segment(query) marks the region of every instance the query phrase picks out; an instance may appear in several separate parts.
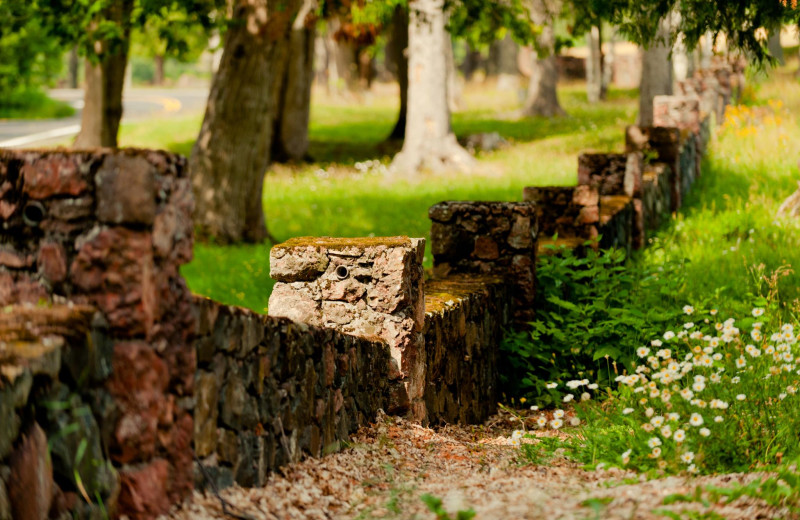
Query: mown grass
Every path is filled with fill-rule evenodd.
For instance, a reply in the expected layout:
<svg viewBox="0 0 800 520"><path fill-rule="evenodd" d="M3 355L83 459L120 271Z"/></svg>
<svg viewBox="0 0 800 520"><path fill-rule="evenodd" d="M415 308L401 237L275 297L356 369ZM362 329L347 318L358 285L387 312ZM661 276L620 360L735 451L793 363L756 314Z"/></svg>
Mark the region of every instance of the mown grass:
<svg viewBox="0 0 800 520"><path fill-rule="evenodd" d="M62 118L71 116L76 112L70 105L62 101L55 100L47 96L44 92L37 90L21 90L9 94L0 100L0 119L41 119Z"/></svg>

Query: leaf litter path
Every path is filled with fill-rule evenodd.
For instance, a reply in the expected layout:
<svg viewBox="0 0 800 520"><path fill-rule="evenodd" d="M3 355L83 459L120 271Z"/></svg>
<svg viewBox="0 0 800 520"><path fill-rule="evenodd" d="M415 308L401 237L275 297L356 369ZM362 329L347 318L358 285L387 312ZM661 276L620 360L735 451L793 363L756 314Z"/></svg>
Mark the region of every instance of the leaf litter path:
<svg viewBox="0 0 800 520"><path fill-rule="evenodd" d="M371 428L361 428L347 449L321 459L309 459L286 467L271 476L264 487L249 489L235 487L224 490L220 495L232 506L227 509L245 518L272 520L319 519L436 519L419 497L426 493L442 498L444 507L454 518L457 511L473 508L477 519L664 519L655 510L701 514L710 511L726 519L792 518L788 511L771 507L756 499L742 497L729 504L674 503L664 507L663 498L673 494L693 494L697 486L728 486L735 482L747 483L758 476L753 474L736 474L694 478L672 477L648 481L634 473L615 469L588 472L574 462L558 456L542 465L527 464L509 438L514 427L507 414L495 417L484 426L448 426L436 429L426 428L395 418L383 416ZM219 500L213 493L195 493L193 502L173 512L170 517L177 520L231 518L224 513Z"/></svg>

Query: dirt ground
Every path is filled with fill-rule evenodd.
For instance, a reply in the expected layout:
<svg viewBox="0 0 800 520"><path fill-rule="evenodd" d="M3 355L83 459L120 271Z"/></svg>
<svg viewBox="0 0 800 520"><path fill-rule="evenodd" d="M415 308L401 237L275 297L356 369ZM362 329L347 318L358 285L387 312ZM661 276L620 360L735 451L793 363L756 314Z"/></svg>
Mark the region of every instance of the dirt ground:
<svg viewBox="0 0 800 520"><path fill-rule="evenodd" d="M509 441L514 425L509 416L500 415L480 427L450 426L434 429L422 427L397 418L381 417L376 425L358 431L348 449L321 459L310 459L287 467L272 476L265 487L252 489L233 487L220 493L233 516L224 514L219 498L212 493L196 493L192 502L173 512L171 519L247 518L252 519L437 519L419 497L427 493L442 499L444 508L455 520L457 511L473 509L477 519L655 519L670 518L657 510L678 513L672 518L713 518L742 519L793 518L788 511L771 507L758 500L743 497L730 504L716 503L706 507L698 503L679 502L664 506L664 498L675 493L692 494L698 485L726 486L735 481L746 483L757 475L735 474L696 478L672 477L648 481L642 476L616 469L588 471L560 456L540 465L531 465Z"/></svg>

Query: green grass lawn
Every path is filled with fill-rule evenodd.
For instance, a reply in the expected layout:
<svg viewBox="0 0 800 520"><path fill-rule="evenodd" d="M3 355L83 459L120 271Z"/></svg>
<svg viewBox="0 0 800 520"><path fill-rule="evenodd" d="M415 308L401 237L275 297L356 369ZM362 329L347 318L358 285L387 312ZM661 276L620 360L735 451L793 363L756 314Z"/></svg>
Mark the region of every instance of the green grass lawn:
<svg viewBox="0 0 800 520"><path fill-rule="evenodd" d="M304 235L330 236L407 235L428 237L427 207L439 201L460 199L519 200L524 185L569 185L576 182L577 154L584 150L622 150L625 126L636 119L636 91L612 91L610 100L597 106L588 105L581 85L566 85L559 90L568 118L516 118L517 96L473 87L466 89L463 109L452 117L457 136L496 131L512 143L508 148L480 155L477 169L469 174L452 173L414 178L395 178L363 168L363 161L376 160L386 166L397 149L383 142L396 118L395 97L389 93L377 94L357 106L315 94L310 131L312 164L272 166L265 177L264 206L270 231L281 240ZM753 288L753 267L762 264L767 272L785 264L800 265L800 248L796 223L773 219L780 202L796 188L797 168L796 142L800 142L800 128L794 114L800 113L800 85L787 73L773 77L758 88L756 99L762 112L739 111L739 118L722 125L704 167L704 173L682 209L637 259L657 266L666 257L687 259L687 285L681 289L687 301L717 294L721 304L742 306ZM221 247L211 244L196 244L194 261L182 270L194 292L264 313L272 285L268 270L268 244ZM200 123L200 115L163 121L156 127L141 123L123 126L121 137L123 145L161 147L188 154ZM783 277L780 285L788 298L797 298L798 274ZM766 102L782 99L782 105Z"/></svg>

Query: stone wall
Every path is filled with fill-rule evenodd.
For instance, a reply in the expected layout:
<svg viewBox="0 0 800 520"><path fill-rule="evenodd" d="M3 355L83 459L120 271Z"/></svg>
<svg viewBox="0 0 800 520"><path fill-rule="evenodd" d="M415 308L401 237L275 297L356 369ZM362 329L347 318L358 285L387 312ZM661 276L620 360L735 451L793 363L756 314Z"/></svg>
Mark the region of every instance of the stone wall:
<svg viewBox="0 0 800 520"><path fill-rule="evenodd" d="M425 383L425 402L430 423L460 423L473 424L482 422L495 412L499 398L498 366L499 348L504 330L511 322L511 299L508 285L501 278L484 275L453 275L444 280L428 280L425 285L425 325L424 329L426 360Z"/></svg>
<svg viewBox="0 0 800 520"><path fill-rule="evenodd" d="M305 456L317 457L335 450L359 427L374 421L379 409L392 410L389 373L391 357L389 345L377 338L373 341L339 333L329 328L311 326L281 318L259 315L244 309L226 306L207 299L197 298L194 303L196 322L197 369L195 391L194 451L201 461L195 472L197 487L206 487L208 477L218 487L263 485L269 472Z"/></svg>
<svg viewBox="0 0 800 520"><path fill-rule="evenodd" d="M436 278L445 278L453 274L489 274L502 277L510 286L513 300L512 311L516 322L530 321L534 314L533 307L535 292L535 271L538 230L534 203L524 202L446 201L432 206L429 210L429 216L432 222L431 233L431 247L434 263L433 271Z"/></svg>
<svg viewBox="0 0 800 520"><path fill-rule="evenodd" d="M195 358L190 338L192 327L191 296L177 268L192 257L191 215L193 200L183 158L168 153L138 150L81 152L1 150L0 155L0 213L4 222L0 232L0 305L67 301L97 307L109 337L103 348L102 372L96 375L93 386L68 385L69 403L79 408L89 405L101 432L102 452L108 455L119 475L118 511L132 518L148 518L167 511L171 504L183 500L192 491L192 400ZM25 417L20 431L37 431L37 418Z"/></svg>

